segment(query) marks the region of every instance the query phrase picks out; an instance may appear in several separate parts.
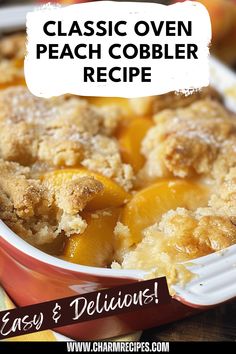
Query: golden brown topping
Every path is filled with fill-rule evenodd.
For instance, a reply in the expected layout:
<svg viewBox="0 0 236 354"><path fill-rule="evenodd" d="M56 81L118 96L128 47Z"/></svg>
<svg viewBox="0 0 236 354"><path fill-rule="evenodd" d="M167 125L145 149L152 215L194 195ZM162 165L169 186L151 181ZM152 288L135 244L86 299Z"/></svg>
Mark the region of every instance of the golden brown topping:
<svg viewBox="0 0 236 354"><path fill-rule="evenodd" d="M143 142L142 150L147 160L141 175L151 178L166 176L171 174L181 177L186 177L195 174L210 174L215 162L219 164L219 159L225 158L223 152L225 148L225 144L231 144L231 150L230 155L234 155L231 159L231 163L236 164L236 150L232 145L236 143L234 136L236 131L236 122L233 116L223 108L220 104L215 101L209 100L205 100L197 102L186 108L174 110L165 110L155 116L156 126L149 130ZM232 166L229 164L228 169Z"/></svg>
<svg viewBox="0 0 236 354"><path fill-rule="evenodd" d="M0 88L4 88L11 85L15 85L24 84L24 78L23 61L25 53L25 34L18 34L4 37L0 40Z"/></svg>
<svg viewBox="0 0 236 354"><path fill-rule="evenodd" d="M29 172L28 169L22 168L19 164L6 162L0 161L0 168L1 172L0 177L0 186L2 189L9 197L12 201L15 209L18 216L26 218L31 217L35 215L35 209L41 200L43 192L40 186L40 184L35 181L26 178Z"/></svg>
<svg viewBox="0 0 236 354"><path fill-rule="evenodd" d="M163 159L164 159L166 168L172 173L177 176L182 177L190 176L197 172L198 174L207 173L210 169L215 158L217 154L217 150L216 146L210 144L206 144L204 140L200 139L197 137L186 136L175 134L168 137L163 145Z"/></svg>
<svg viewBox="0 0 236 354"><path fill-rule="evenodd" d="M67 253L72 260L84 264L104 266L113 255L113 241L122 246L119 259L123 259L122 268L151 269L156 276L166 274L173 280L179 279L179 269L189 280L189 273L178 263L222 249L236 242L236 122L232 114L221 105L221 97L209 87L186 97L172 92L161 96L128 100L98 99L96 106L92 101L69 95L47 99L38 98L30 94L24 85L23 64L25 41L25 35L13 35L0 40L0 218L14 231L34 245L52 244L73 235L67 245ZM134 177L130 159L125 160L120 150L126 148L132 157L134 147L141 162L136 170L139 174L137 186L142 186L151 178L174 176L184 178L201 176L214 182L214 193L207 204L209 195L204 191L204 198L195 186L191 195L187 182L181 181L183 188L175 189L173 185L179 181L150 186L133 196L126 191L133 188ZM142 124L129 125L140 130L138 144L129 144L134 141L128 135L123 143L116 139L121 119L132 119L132 114L143 115ZM96 246L94 261L90 261L90 250L94 245L99 247L98 258ZM131 198L131 202L120 212L126 202ZM154 113L154 126L149 120ZM138 133L130 129L128 134ZM111 102L107 106L101 102Z"/></svg>
<svg viewBox="0 0 236 354"><path fill-rule="evenodd" d="M195 212L191 212L180 208L175 211L171 211L164 215L158 227L159 230L164 234L163 245L162 249L166 247L172 249L173 256L179 261L187 260L208 254L214 251L218 251L231 245L236 242L236 226L231 223L228 217L217 214L217 212L211 209L199 209ZM153 228L151 228L152 233Z"/></svg>
<svg viewBox="0 0 236 354"><path fill-rule="evenodd" d="M0 58L10 59L17 58L21 58L23 59L25 55L25 46L26 38L24 33L18 33L20 34L15 34L3 37L0 41Z"/></svg>
<svg viewBox="0 0 236 354"><path fill-rule="evenodd" d="M67 213L74 215L83 210L86 205L90 201L98 194L104 190L102 183L92 177L80 177L82 178L77 178L67 182L63 184L63 188L56 191L56 201L59 207Z"/></svg>
<svg viewBox="0 0 236 354"><path fill-rule="evenodd" d="M80 142L64 140L64 141L57 140L54 138L47 137L39 143L38 156L39 160L44 161L48 163L58 167L63 166L74 166L79 165L83 158L83 147Z"/></svg>
<svg viewBox="0 0 236 354"><path fill-rule="evenodd" d="M42 244L51 242L61 234L65 234L68 236L75 233L79 234L85 230L87 224L78 213L94 198L93 197L102 191L103 187L102 183L91 177L86 177L76 178L69 180L58 189L49 188L39 180L30 178L30 169L13 162L6 162L0 159L0 200L1 204L0 211L0 218L16 232L33 244Z"/></svg>
<svg viewBox="0 0 236 354"><path fill-rule="evenodd" d="M222 99L218 92L213 89L211 86L204 88L200 91L194 92L188 95L180 94L176 94L176 92L172 92L157 96L130 99L130 103L132 108L136 114L141 115L150 115L155 114L165 109L175 109L188 106L194 102L206 98L210 98L218 101L222 101Z"/></svg>
<svg viewBox="0 0 236 354"><path fill-rule="evenodd" d="M184 94L176 94L175 92L171 92L166 94L154 97L153 102L153 112L156 113L160 112L161 110L168 109L175 109L188 106L196 101L201 100L206 98L210 98L219 101L223 100L222 99L218 92L211 87L210 86L205 88L201 90L185 96Z"/></svg>
<svg viewBox="0 0 236 354"><path fill-rule="evenodd" d="M4 160L15 161L19 162L23 165L28 165L34 162L37 156L38 143L37 134L35 128L33 124L21 121L23 122L16 123L13 128L12 125L7 123L0 123L0 152L1 156Z"/></svg>
<svg viewBox="0 0 236 354"><path fill-rule="evenodd" d="M82 165L113 179L128 190L132 187L133 177L133 172L131 166L123 163L120 155L119 148L115 138L111 137L111 135L118 125L120 117L119 109L112 107L112 109L104 107L95 107L84 100L77 97L65 96L49 99L43 99L35 97L29 93L27 89L19 86L0 91L0 156L4 159L14 161L29 166L36 162L46 163L47 167L54 166L61 167Z"/></svg>

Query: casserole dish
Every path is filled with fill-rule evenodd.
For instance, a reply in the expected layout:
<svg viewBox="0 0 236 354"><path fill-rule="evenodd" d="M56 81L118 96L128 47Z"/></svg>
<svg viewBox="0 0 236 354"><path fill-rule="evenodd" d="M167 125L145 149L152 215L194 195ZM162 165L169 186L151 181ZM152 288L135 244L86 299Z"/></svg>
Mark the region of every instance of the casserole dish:
<svg viewBox="0 0 236 354"><path fill-rule="evenodd" d="M108 288L144 279L146 272L142 271L98 268L73 264L46 254L30 245L19 237L2 222L0 222L0 280L5 289L17 305L22 306L84 293L104 288ZM194 303L183 304L187 302L184 298L177 299L173 298L170 304L159 306L154 309L147 309L117 316L113 316L57 329L60 333L76 339L99 339L112 337L177 320L209 306L203 303L197 307ZM215 59L211 59L210 63L211 69L211 84L224 96L226 104L230 109L236 111L236 77ZM24 28L26 12L33 8L24 7L19 17L18 9L4 10L0 15L1 30L6 32L15 29ZM4 11L8 11L9 26L1 21L1 16L7 16ZM15 10L18 17L14 22Z"/></svg>

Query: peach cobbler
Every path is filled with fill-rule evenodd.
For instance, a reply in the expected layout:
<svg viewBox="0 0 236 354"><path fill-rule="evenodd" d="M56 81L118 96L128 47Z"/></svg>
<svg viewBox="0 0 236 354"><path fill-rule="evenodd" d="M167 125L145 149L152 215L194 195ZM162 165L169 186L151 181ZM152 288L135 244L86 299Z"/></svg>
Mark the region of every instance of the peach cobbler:
<svg viewBox="0 0 236 354"><path fill-rule="evenodd" d="M83 98L70 95L49 99L36 98L25 87L22 67L24 55L24 33L3 38L0 43L0 218L15 232L28 242L46 252L75 263L91 266L149 270L154 275L168 275L170 281L179 280L184 272L182 262L217 251L236 243L236 117L224 107L220 95L210 87L186 97L172 93L156 97L133 99L87 97Z"/></svg>

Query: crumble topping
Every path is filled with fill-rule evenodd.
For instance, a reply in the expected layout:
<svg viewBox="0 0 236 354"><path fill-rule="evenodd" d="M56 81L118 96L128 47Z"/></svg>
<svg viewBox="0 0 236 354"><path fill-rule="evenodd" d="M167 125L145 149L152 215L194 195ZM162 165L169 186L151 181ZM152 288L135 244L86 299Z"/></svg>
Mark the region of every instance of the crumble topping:
<svg viewBox="0 0 236 354"><path fill-rule="evenodd" d="M117 141L113 139L99 135L95 135L90 141L87 152L85 152L85 157L81 164L82 165L90 170L98 172L109 178L113 179L127 190L131 189L133 184L134 176L132 167L128 164L122 163L121 160L119 148Z"/></svg>
<svg viewBox="0 0 236 354"><path fill-rule="evenodd" d="M78 213L84 209L88 202L94 198L94 196L98 194L104 190L103 184L92 177L81 177L79 178L75 178L63 183L63 188L57 191L56 198L57 205L62 208L65 212L69 214L74 215Z"/></svg>
<svg viewBox="0 0 236 354"><path fill-rule="evenodd" d="M0 63L0 88L4 88L9 86L12 84L23 84L24 82L24 72L22 66L19 67L19 61L17 60L10 60L12 61L6 60L1 60Z"/></svg>
<svg viewBox="0 0 236 354"><path fill-rule="evenodd" d="M46 163L49 169L54 167L83 166L113 179L127 190L132 187L133 179L133 171L130 165L123 164L121 158L117 141L112 135L119 122L120 116L119 107L101 108L93 106L86 101L77 97L64 96L47 100L35 97L24 87L19 86L2 90L0 94L0 156L6 160L17 162L23 165L30 166L36 162Z"/></svg>
<svg viewBox="0 0 236 354"><path fill-rule="evenodd" d="M23 63L25 52L25 34L15 34L9 36L3 37L0 41L0 87L3 88L8 86L12 84L24 84L24 76Z"/></svg>
<svg viewBox="0 0 236 354"><path fill-rule="evenodd" d="M161 111L165 109L174 109L188 106L194 102L202 99L209 98L214 100L221 101L221 97L218 92L211 87L206 87L189 95L179 94L172 92L157 96L146 97L140 98L136 98L130 99L130 104L135 113L139 115L146 115L150 114L152 115Z"/></svg>
<svg viewBox="0 0 236 354"><path fill-rule="evenodd" d="M132 167L122 162L117 141L112 135L119 122L120 116L119 107L109 107L98 108L77 97L69 96L64 96L47 100L35 97L23 86L14 86L0 91L0 166L1 172L0 181L1 199L4 204L0 212L1 219L17 233L34 245L42 245L51 242L60 235L81 234L85 229L87 224L80 214L88 203L94 196L103 191L103 184L91 177L76 178L63 184L63 188L52 191L47 184L41 182L40 178L46 171L66 167L85 167L113 179L127 190L131 188L134 179Z"/></svg>
<svg viewBox="0 0 236 354"><path fill-rule="evenodd" d="M103 184L92 177L84 178L76 178L63 184L63 188L51 190L47 185L39 180L30 177L30 168L21 166L17 163L0 160L0 218L14 231L19 234L29 242L36 245L52 242L56 237L62 233L69 237L72 233L81 234L85 229L87 224L79 214L93 197L103 190Z"/></svg>
<svg viewBox="0 0 236 354"><path fill-rule="evenodd" d="M224 180L218 188L217 193L213 194L210 199L209 201L209 205L212 209L216 209L217 210L223 215L224 215L228 216L233 224L236 224L236 173L236 169L235 167L230 169L229 173L226 175Z"/></svg>
<svg viewBox="0 0 236 354"><path fill-rule="evenodd" d="M187 107L174 110L165 110L155 116L154 119L156 125L150 129L143 141L142 147L142 151L147 160L145 165L141 173L141 177L152 179L157 177L176 176L183 178L190 177L197 175L208 175L215 179L219 179L229 171L229 168L236 164L236 141L235 137L236 127L236 122L234 117L221 104L216 101L206 99L198 101Z"/></svg>
<svg viewBox="0 0 236 354"><path fill-rule="evenodd" d="M24 33L16 33L18 34L9 35L2 38L1 37L0 44L0 59L24 59L25 53L25 44L26 38Z"/></svg>
<svg viewBox="0 0 236 354"><path fill-rule="evenodd" d="M92 177L77 177L64 182L62 188L52 188L39 178L46 172L67 167L84 167L112 179L128 190L132 190L135 177L131 166L122 162L119 144L114 136L123 115L121 106L98 107L81 98L67 95L46 100L32 96L24 86L23 62L25 50L25 34L4 37L0 42L0 218L14 231L32 244L43 246L47 249L47 245L74 234L82 234L87 226L84 210L90 201L105 190L101 182ZM236 242L236 124L235 117L220 104L221 98L212 88L207 88L188 96L177 95L173 92L155 97L132 99L128 101L134 115L153 116L155 126L149 130L142 143L142 153L147 161L137 178L148 181L161 177L200 178L210 178L215 186L207 207L192 211L182 208L171 210L164 214L159 222L143 230L143 240L137 245L129 247L130 229L118 220L114 230L114 236L124 237L127 242L127 248L120 265L114 262L112 267L149 269L151 276L167 275L170 283L188 279L192 276L179 262L195 258L224 248ZM91 213L91 219L99 219L100 215L110 215L110 211L102 210Z"/></svg>

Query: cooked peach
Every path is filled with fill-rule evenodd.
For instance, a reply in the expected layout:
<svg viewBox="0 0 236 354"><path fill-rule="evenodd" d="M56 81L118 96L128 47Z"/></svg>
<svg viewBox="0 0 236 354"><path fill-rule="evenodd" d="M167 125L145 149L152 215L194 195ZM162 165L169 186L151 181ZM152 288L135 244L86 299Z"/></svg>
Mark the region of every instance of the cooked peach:
<svg viewBox="0 0 236 354"><path fill-rule="evenodd" d="M83 265L102 267L108 266L112 262L114 251L114 236L113 231L119 216L120 210L116 208L97 212L95 214L89 213L84 213L83 217L87 222L88 225L82 235L73 235L67 239L64 251L63 258L65 260Z"/></svg>
<svg viewBox="0 0 236 354"><path fill-rule="evenodd" d="M176 209L178 207L183 207L191 210L192 209L206 205L208 198L208 192L207 188L193 182L177 180L167 180L169 181L158 182L147 187L136 193L123 209L120 220L122 224L128 227L129 233L124 236L123 237L122 232L116 236L116 248L119 252L139 242L142 238L142 233L145 228L152 225L160 220L161 216L168 211L172 209Z"/></svg>
<svg viewBox="0 0 236 354"><path fill-rule="evenodd" d="M86 207L86 210L93 210L104 209L110 207L118 207L122 205L130 199L130 194L123 189L120 185L108 178L98 173L93 172L88 170L84 168L80 168L76 169L66 169L53 171L45 174L42 178L43 182L50 188L60 188L65 182L74 178L86 177L93 177L97 180L102 183L104 189L89 202Z"/></svg>
<svg viewBox="0 0 236 354"><path fill-rule="evenodd" d="M153 125L152 121L146 118L139 117L129 121L125 126L121 127L118 133L118 139L122 156L122 160L126 163L130 164L133 168L135 173L143 167L145 160L144 156L141 153L141 144L143 139L147 132Z"/></svg>

